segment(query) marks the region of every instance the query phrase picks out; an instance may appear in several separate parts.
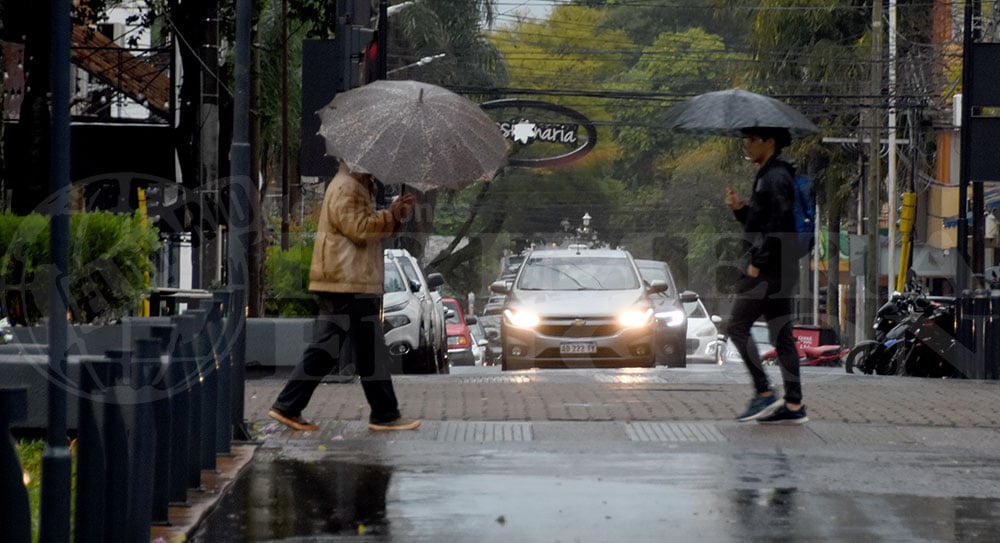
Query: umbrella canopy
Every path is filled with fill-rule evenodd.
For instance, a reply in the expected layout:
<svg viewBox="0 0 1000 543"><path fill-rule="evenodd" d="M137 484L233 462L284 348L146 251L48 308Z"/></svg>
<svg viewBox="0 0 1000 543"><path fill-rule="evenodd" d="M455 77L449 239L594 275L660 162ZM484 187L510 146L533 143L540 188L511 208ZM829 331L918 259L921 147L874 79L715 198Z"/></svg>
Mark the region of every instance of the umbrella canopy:
<svg viewBox="0 0 1000 543"><path fill-rule="evenodd" d="M727 136L742 136L740 130L744 128L759 127L787 128L793 137L801 137L818 133L819 129L815 124L795 109L776 99L740 89L730 89L702 94L671 108L666 115L666 125L670 128L683 132Z"/></svg>
<svg viewBox="0 0 1000 543"><path fill-rule="evenodd" d="M320 135L326 139L326 154L342 159L352 171L370 173L385 184L408 184L420 190L427 190L438 187L461 188L481 178L491 178L506 162L509 147L498 126L478 105L463 97L437 86L421 82L380 80L338 95L318 113L321 117Z"/></svg>

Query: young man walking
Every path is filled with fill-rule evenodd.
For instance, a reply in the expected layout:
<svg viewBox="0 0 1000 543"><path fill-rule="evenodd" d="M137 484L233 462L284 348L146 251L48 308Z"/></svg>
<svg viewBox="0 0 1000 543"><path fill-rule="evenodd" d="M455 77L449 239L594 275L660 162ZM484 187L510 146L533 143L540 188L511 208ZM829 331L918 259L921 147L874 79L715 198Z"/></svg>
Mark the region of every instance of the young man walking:
<svg viewBox="0 0 1000 543"><path fill-rule="evenodd" d="M749 201L741 200L733 186L728 187L725 200L737 220L742 224L748 249L741 262L743 275L737 286L737 296L728 333L752 377L755 393L746 411L736 418L741 422L756 420L761 423L788 424L801 424L808 421L802 398L799 359L793 336L793 299L798 270L798 259L790 239L796 231L793 207L795 194L794 167L779 158L782 149L791 143L788 130L781 128L749 128L743 130L746 157L759 166ZM777 397L762 366L761 357L750 333L753 322L763 315L767 322L771 341L776 347L784 388L783 400Z"/></svg>
<svg viewBox="0 0 1000 543"><path fill-rule="evenodd" d="M388 210L376 210L374 205L375 187L370 175L351 172L342 161L339 170L325 192L310 268L310 289L315 295L320 309L315 322L314 341L307 348L269 412L269 416L291 428L302 431L316 431L319 425L302 417L302 413L322 378L336 367L344 341L349 337L356 352L356 366L367 401L370 407L369 428L375 431L412 430L420 426L420 421L401 417L388 368L388 355L381 320L384 268L384 259L381 241L389 236L402 219L409 216L414 206L413 195L407 194L394 201Z"/></svg>

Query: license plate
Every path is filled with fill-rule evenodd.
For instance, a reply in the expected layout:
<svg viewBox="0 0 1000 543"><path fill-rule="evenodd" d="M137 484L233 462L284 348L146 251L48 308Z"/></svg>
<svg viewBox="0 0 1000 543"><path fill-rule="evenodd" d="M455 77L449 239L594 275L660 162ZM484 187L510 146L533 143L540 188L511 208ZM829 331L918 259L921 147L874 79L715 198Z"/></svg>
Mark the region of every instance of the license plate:
<svg viewBox="0 0 1000 543"><path fill-rule="evenodd" d="M576 342L572 343L560 343L560 354L592 354L597 352L597 347L595 342Z"/></svg>

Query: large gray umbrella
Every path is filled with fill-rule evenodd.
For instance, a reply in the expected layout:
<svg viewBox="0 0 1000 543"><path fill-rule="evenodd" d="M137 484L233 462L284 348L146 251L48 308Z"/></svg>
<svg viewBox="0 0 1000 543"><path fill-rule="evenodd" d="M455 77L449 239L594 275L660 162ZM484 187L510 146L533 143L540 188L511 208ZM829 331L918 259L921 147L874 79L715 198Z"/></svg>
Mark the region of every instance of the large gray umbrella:
<svg viewBox="0 0 1000 543"><path fill-rule="evenodd" d="M665 121L667 126L677 131L704 134L727 136L741 136L741 128L764 127L787 128L793 137L800 137L818 133L819 129L814 123L792 107L774 98L739 89L730 89L702 94L671 108L667 113Z"/></svg>
<svg viewBox="0 0 1000 543"><path fill-rule="evenodd" d="M421 82L379 80L336 96L328 105L318 112L321 117L320 135L325 137L327 154L345 161L352 171L367 172L386 184L407 184L423 191L437 187L462 188L481 178L490 179L507 161L508 145L496 123L478 105L463 97L437 86Z"/></svg>

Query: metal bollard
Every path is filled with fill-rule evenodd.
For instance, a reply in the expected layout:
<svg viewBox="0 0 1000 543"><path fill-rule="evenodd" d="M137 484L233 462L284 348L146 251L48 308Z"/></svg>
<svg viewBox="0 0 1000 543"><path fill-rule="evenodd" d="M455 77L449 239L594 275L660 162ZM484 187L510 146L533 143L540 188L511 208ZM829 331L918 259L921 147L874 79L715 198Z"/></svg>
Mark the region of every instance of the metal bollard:
<svg viewBox="0 0 1000 543"><path fill-rule="evenodd" d="M209 331L210 324L209 317L210 311L206 309L199 309L189 312L199 319L200 324L195 341L196 357L202 381L201 392L201 418L202 432L199 453L199 462L202 470L216 470L216 420L218 408L218 381L217 362L213 349L212 341Z"/></svg>
<svg viewBox="0 0 1000 543"><path fill-rule="evenodd" d="M24 483L22 468L9 428L11 423L24 419L27 414L27 388L0 388L0 430L4 435L0 440L0 493L4 505L0 510L0 531L3 535L4 540L13 543L31 543L31 515L28 491Z"/></svg>
<svg viewBox="0 0 1000 543"><path fill-rule="evenodd" d="M170 342L174 332L174 327L169 325L156 326L151 329L152 340L156 342L159 364L150 383L155 397L153 401L153 417L156 430L156 441L155 448L156 454L155 465L160 467L155 471L153 482L153 498L151 522L155 525L165 525L169 523L169 504L170 500L169 487L173 458L173 427L171 419L171 398L169 364L164 362L163 355L169 353Z"/></svg>
<svg viewBox="0 0 1000 543"><path fill-rule="evenodd" d="M107 453L102 434L105 398L105 389L113 384L111 362L105 357L80 360L80 392L78 400L78 418L75 535L75 543L102 543L105 538L105 520L103 513L106 507Z"/></svg>
<svg viewBox="0 0 1000 543"><path fill-rule="evenodd" d="M189 324L187 318L173 317L174 331L172 336L167 367L167 387L169 403L171 448L168 466L169 475L168 488L168 502L177 505L184 505L188 504L187 491L189 452L191 407L190 403L191 389L185 366L183 341Z"/></svg>
<svg viewBox="0 0 1000 543"><path fill-rule="evenodd" d="M988 304L989 300L985 291L981 289L975 289L973 297L973 348L975 375L974 379L985 379L987 375L987 370L986 347L987 338L985 329L988 318L989 309Z"/></svg>
<svg viewBox="0 0 1000 543"><path fill-rule="evenodd" d="M160 339L138 339L136 343L135 353L133 360L131 387L133 405L130 438L129 494L126 524L128 541L150 541L153 501L153 485L156 461L156 435L159 431L155 423L153 404L156 398L151 384L155 375L160 371Z"/></svg>
<svg viewBox="0 0 1000 543"><path fill-rule="evenodd" d="M955 304L956 312L955 321L956 327L955 336L957 344L955 350L956 354L953 362L961 377L966 378L972 377L974 361L973 344L974 335L972 314L973 310L973 299L971 291L963 290L957 298Z"/></svg>
<svg viewBox="0 0 1000 543"><path fill-rule="evenodd" d="M188 444L186 470L186 479L188 488L201 489L201 459L200 455L202 435L202 394L203 384L197 357L197 337L201 319L194 312L189 310L178 317L180 333L179 335L180 361L183 365L188 387L189 410L187 420Z"/></svg>
<svg viewBox="0 0 1000 543"><path fill-rule="evenodd" d="M986 339L985 355L987 363L987 379L996 380L1000 379L1000 289L994 289L990 291L989 300L989 310L988 323L986 326Z"/></svg>
<svg viewBox="0 0 1000 543"><path fill-rule="evenodd" d="M213 347L218 363L218 408L216 412L216 452L220 454L229 454L233 435L230 413L232 408L232 361L229 351L229 343L223 318L227 311L230 297L228 292L213 292L212 309L209 320L211 325L209 329L212 339Z"/></svg>
<svg viewBox="0 0 1000 543"><path fill-rule="evenodd" d="M128 481L129 475L129 455L128 438L122 402L126 399L123 383L131 382L131 377L126 372L131 370L131 351L108 351L106 355L110 366L110 375L105 387L105 398L102 430L104 438L106 474L104 523L105 527L103 541L110 543L124 543L128 541L126 527L123 520L127 518L130 486Z"/></svg>

